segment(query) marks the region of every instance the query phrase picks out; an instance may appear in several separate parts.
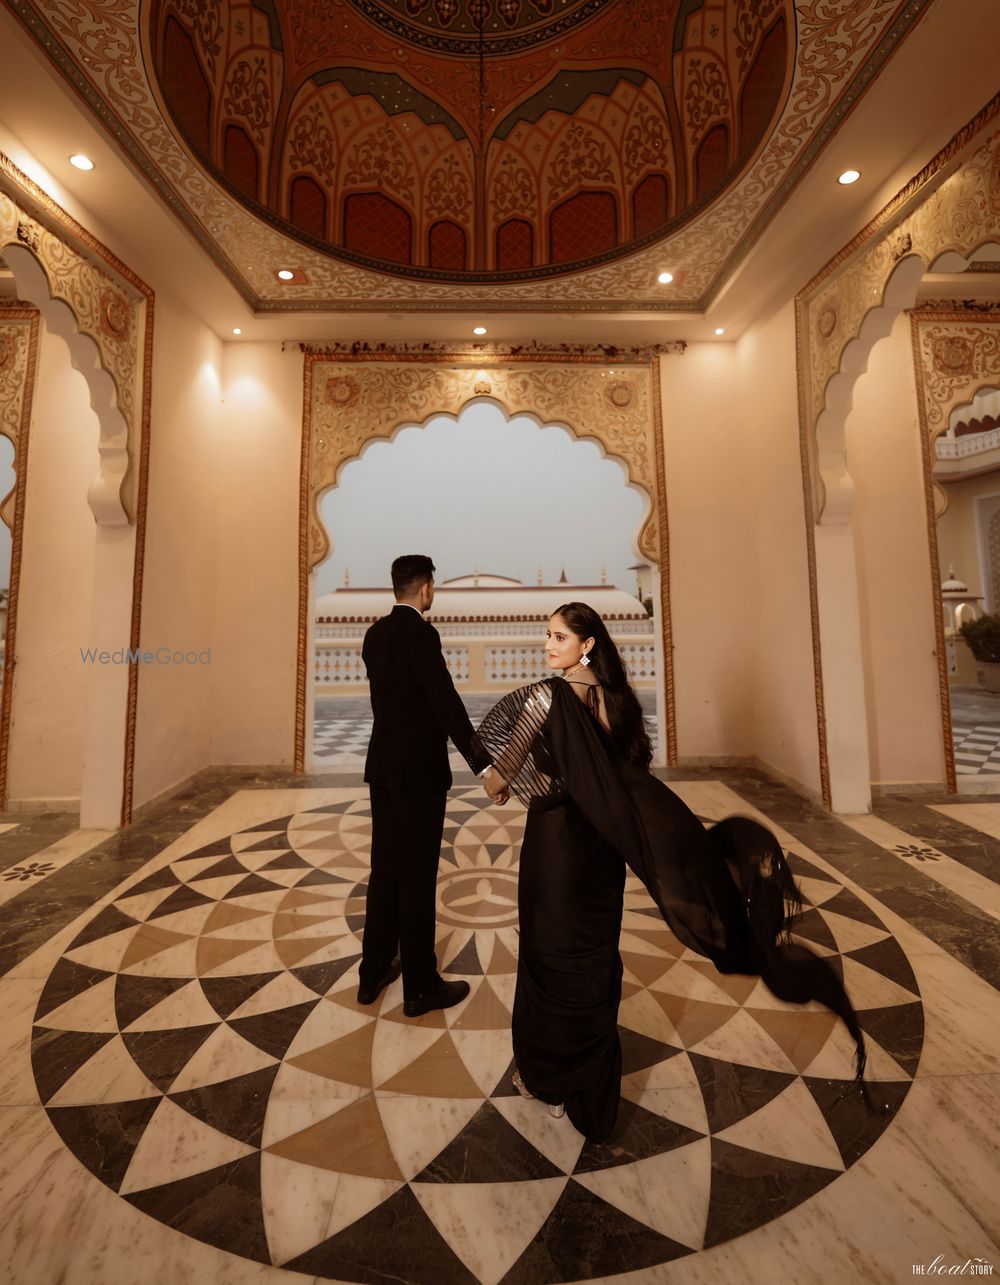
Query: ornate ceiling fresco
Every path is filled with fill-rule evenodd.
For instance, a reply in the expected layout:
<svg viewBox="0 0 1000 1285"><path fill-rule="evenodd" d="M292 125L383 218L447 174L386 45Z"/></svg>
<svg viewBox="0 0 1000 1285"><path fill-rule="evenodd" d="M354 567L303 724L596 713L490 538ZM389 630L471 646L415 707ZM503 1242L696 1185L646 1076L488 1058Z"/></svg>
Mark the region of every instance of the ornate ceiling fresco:
<svg viewBox="0 0 1000 1285"><path fill-rule="evenodd" d="M254 0L5 0L253 306L262 311L310 308L702 309L724 282L927 1L837 0L797 5L785 0ZM675 275L668 289L655 282L665 266ZM279 267L295 271L291 283L276 278Z"/></svg>

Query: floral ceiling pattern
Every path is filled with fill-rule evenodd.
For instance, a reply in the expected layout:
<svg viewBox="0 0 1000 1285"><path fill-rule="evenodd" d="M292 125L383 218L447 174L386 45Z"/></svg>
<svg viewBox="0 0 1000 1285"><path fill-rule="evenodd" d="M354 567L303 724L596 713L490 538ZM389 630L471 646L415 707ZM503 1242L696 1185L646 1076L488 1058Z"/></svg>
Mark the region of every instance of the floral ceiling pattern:
<svg viewBox="0 0 1000 1285"><path fill-rule="evenodd" d="M815 6L784 0L246 0L4 0L253 306L261 310L386 307L440 310L466 305L523 309L632 307L696 311L705 306L766 226L829 136L925 6L928 0L832 0ZM655 284L665 261L675 274L668 292ZM276 278L279 266L295 270L291 283Z"/></svg>

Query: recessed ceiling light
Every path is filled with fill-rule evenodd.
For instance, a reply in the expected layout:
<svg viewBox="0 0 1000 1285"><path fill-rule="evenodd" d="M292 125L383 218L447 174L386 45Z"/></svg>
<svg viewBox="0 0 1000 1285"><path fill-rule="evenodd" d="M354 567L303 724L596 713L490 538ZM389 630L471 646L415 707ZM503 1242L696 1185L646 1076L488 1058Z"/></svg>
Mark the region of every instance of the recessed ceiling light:
<svg viewBox="0 0 1000 1285"><path fill-rule="evenodd" d="M95 167L94 163L89 157L84 154L74 154L69 157L70 163L79 170L84 171L92 171Z"/></svg>
<svg viewBox="0 0 1000 1285"><path fill-rule="evenodd" d="M673 280L673 274L668 271L664 271L659 274L657 279L660 284L670 284Z"/></svg>
<svg viewBox="0 0 1000 1285"><path fill-rule="evenodd" d="M716 327L714 332L716 336L720 336L724 334L724 327Z"/></svg>
<svg viewBox="0 0 1000 1285"><path fill-rule="evenodd" d="M486 327L482 326L477 326L473 328L473 334L478 336L485 335L487 331Z"/></svg>
<svg viewBox="0 0 1000 1285"><path fill-rule="evenodd" d="M839 175L838 179L838 183L842 185L850 185L857 181L860 177L860 171L853 169L848 169Z"/></svg>
<svg viewBox="0 0 1000 1285"><path fill-rule="evenodd" d="M286 268L284 269L278 270L277 274L278 278L284 281L289 281L293 280L295 275L294 271Z"/></svg>
<svg viewBox="0 0 1000 1285"><path fill-rule="evenodd" d="M243 333L240 327L234 327L232 330L232 334L235 336L239 336Z"/></svg>

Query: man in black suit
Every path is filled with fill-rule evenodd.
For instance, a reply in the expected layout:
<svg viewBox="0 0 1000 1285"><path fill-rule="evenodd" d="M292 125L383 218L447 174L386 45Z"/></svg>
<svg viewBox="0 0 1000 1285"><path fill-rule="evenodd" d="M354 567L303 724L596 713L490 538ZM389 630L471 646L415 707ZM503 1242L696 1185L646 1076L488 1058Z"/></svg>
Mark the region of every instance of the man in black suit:
<svg viewBox="0 0 1000 1285"><path fill-rule="evenodd" d="M394 960L398 947L403 979L404 1013L411 1017L459 1003L470 992L467 981L444 981L438 972L434 947L437 872L447 793L452 783L447 744L449 736L492 795L503 798L505 784L473 742L474 729L449 674L437 630L422 618L434 597L434 563L424 555L398 557L391 566L395 605L391 613L375 622L366 633L362 651L368 674L374 722L364 776L370 788L373 840L357 1001L370 1005L401 970Z"/></svg>

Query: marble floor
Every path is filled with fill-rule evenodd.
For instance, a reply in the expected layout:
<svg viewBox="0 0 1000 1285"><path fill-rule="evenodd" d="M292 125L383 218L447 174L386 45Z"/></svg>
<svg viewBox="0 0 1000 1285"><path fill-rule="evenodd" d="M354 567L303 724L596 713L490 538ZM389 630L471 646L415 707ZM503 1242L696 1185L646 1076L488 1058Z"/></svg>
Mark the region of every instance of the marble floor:
<svg viewBox="0 0 1000 1285"><path fill-rule="evenodd" d="M952 732L956 771L960 778L992 776L1000 779L1000 693L991 693L982 688L953 687L951 691ZM974 789L977 783L971 782Z"/></svg>
<svg viewBox="0 0 1000 1285"><path fill-rule="evenodd" d="M212 772L120 834L75 831L72 818L0 816L0 1123L0 1279L15 1285L343 1281L379 1285L531 1285L577 1281L717 1283L896 1281L942 1267L1000 1271L1000 798L881 799L871 817L834 818L763 775L736 770L670 773L670 784L706 822L733 811L767 819L779 836L808 903L797 933L841 968L867 1033L873 1107L851 1090L853 1041L824 1009L783 1005L753 978L721 975L671 936L635 879L628 881L621 945L625 980L620 1019L625 1074L618 1131L599 1147L512 1090L509 1024L515 974L517 849L526 818L520 806L492 807L468 772L459 774L450 798L439 882L439 960L446 975L470 981L471 997L453 1010L407 1020L398 981L369 1010L354 1000L371 826L365 788L355 770L295 778Z"/></svg>
<svg viewBox="0 0 1000 1285"><path fill-rule="evenodd" d="M320 769L362 767L372 727L371 705L367 697L321 697L316 699L314 706L313 749L316 766ZM658 738L655 692L639 692L644 712L645 725L655 752ZM490 695L464 695L463 700L473 722L478 724L495 702L496 698ZM461 770L463 762L457 754L452 754L453 765Z"/></svg>

